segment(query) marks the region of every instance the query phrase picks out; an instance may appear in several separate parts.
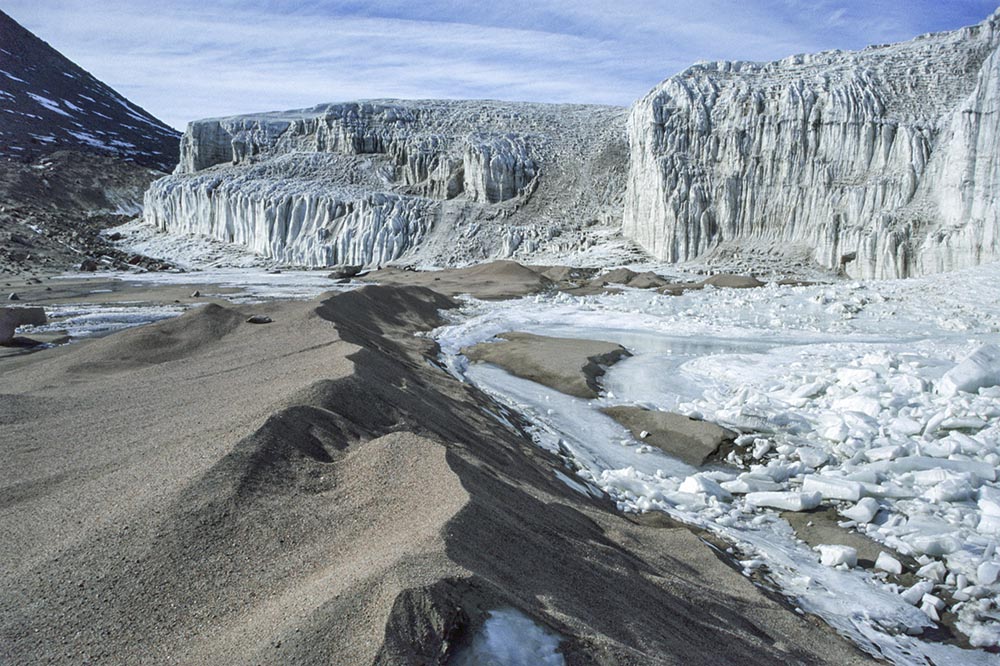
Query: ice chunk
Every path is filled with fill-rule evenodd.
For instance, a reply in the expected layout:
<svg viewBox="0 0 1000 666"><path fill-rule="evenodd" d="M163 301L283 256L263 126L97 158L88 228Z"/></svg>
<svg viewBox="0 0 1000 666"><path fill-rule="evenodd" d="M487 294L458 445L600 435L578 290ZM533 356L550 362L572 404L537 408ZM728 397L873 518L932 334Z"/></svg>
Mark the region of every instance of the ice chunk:
<svg viewBox="0 0 1000 666"><path fill-rule="evenodd" d="M889 429L899 434L907 436L917 435L922 432L924 425L913 419L905 417L897 417L890 422Z"/></svg>
<svg viewBox="0 0 1000 666"><path fill-rule="evenodd" d="M924 493L924 497L932 502L955 502L968 500L972 493L972 489L967 481L956 479L948 479L934 486Z"/></svg>
<svg viewBox="0 0 1000 666"><path fill-rule="evenodd" d="M927 594L933 591L933 583L926 581L920 581L900 594L901 597L908 603L915 606L920 602L924 594Z"/></svg>
<svg viewBox="0 0 1000 666"><path fill-rule="evenodd" d="M881 411L881 406L878 400L873 397L861 395L855 395L833 401L831 406L836 410L840 412L856 412L867 415L876 419Z"/></svg>
<svg viewBox="0 0 1000 666"><path fill-rule="evenodd" d="M940 425L940 429L951 430L960 429L979 430L986 426L986 422L979 418L974 416L967 416L963 417L949 417L942 421Z"/></svg>
<svg viewBox="0 0 1000 666"><path fill-rule="evenodd" d="M892 460L901 456L906 450L902 447L895 444L890 446L877 447L866 450L864 454L868 460L873 462L877 461ZM917 432L920 432L919 426Z"/></svg>
<svg viewBox="0 0 1000 666"><path fill-rule="evenodd" d="M931 595L925 593L921 600L920 610L926 614L931 619L935 621L940 621L940 610L937 603L941 600ZM941 606L943 607L943 602L941 602Z"/></svg>
<svg viewBox="0 0 1000 666"><path fill-rule="evenodd" d="M796 512L810 510L817 507L821 501L822 497L819 493L799 492L753 492L746 495L746 500L748 504L758 507L767 507Z"/></svg>
<svg viewBox="0 0 1000 666"><path fill-rule="evenodd" d="M988 463L980 461L956 459L946 459L923 456L907 456L890 461L883 461L870 464L869 469L880 472L890 471L897 473L903 473L922 470L946 469L957 472L966 472L985 480L996 481L996 469Z"/></svg>
<svg viewBox="0 0 1000 666"><path fill-rule="evenodd" d="M762 491L771 491L780 490L783 486L769 477L763 477L750 473L743 473L735 480L721 483L721 486L728 491L735 494L743 494Z"/></svg>
<svg viewBox="0 0 1000 666"><path fill-rule="evenodd" d="M950 397L961 391L973 393L981 388L995 386L1000 384L1000 348L988 343L979 348L968 357L946 373L942 378L939 384L939 391L942 395Z"/></svg>
<svg viewBox="0 0 1000 666"><path fill-rule="evenodd" d="M814 469L826 463L829 459L829 454L819 449L805 447L796 450L800 461L807 466Z"/></svg>
<svg viewBox="0 0 1000 666"><path fill-rule="evenodd" d="M560 642L559 638L551 634L527 616L514 609L491 610L487 619L468 647L458 652L450 663L456 666L494 665L543 666L563 666L565 662L563 656L556 651Z"/></svg>
<svg viewBox="0 0 1000 666"><path fill-rule="evenodd" d="M921 599L921 603L924 605L928 605L932 606L939 611L943 609L946 603L941 599L933 595L929 594L925 594Z"/></svg>
<svg viewBox="0 0 1000 666"><path fill-rule="evenodd" d="M939 583L943 582L947 573L947 569L941 561L933 561L917 569L916 573L920 577L931 581L935 583Z"/></svg>
<svg viewBox="0 0 1000 666"><path fill-rule="evenodd" d="M992 561L983 562L978 566L976 574L977 580L979 585L992 585L1000 575L1000 564Z"/></svg>
<svg viewBox="0 0 1000 666"><path fill-rule="evenodd" d="M847 368L839 368L836 373L837 382L842 385L850 387L863 388L876 380L878 376L874 370L867 368Z"/></svg>
<svg viewBox="0 0 1000 666"><path fill-rule="evenodd" d="M838 499L852 501L858 501L862 494L862 487L859 482L837 477L817 475L813 474L805 477L802 488L804 493L818 493L825 499Z"/></svg>
<svg viewBox="0 0 1000 666"><path fill-rule="evenodd" d="M937 534L920 534L918 535L909 535L904 538L907 543L917 552L932 556L941 556L954 552L960 548L961 544L959 540L949 535Z"/></svg>
<svg viewBox="0 0 1000 666"><path fill-rule="evenodd" d="M880 507L878 501L870 497L866 497L857 502L855 506L840 512L843 516L860 524L865 524L870 523L878 512Z"/></svg>
<svg viewBox="0 0 1000 666"><path fill-rule="evenodd" d="M849 567L855 567L857 564L857 552L855 548L848 546L833 544L821 544L814 548L820 552L821 564L832 567L845 564Z"/></svg>
<svg viewBox="0 0 1000 666"><path fill-rule="evenodd" d="M732 497L731 493L721 486L715 481L702 475L693 475L687 477L680 485L678 489L682 493L701 494L715 497L728 502Z"/></svg>
<svg viewBox="0 0 1000 666"><path fill-rule="evenodd" d="M985 512L980 518L977 529L980 533L985 534L1000 535L1000 516L987 514Z"/></svg>
<svg viewBox="0 0 1000 666"><path fill-rule="evenodd" d="M903 568L901 562L894 557L883 551L878 554L875 564L875 568L893 574L898 575L902 573Z"/></svg>
<svg viewBox="0 0 1000 666"><path fill-rule="evenodd" d="M980 510L984 514L994 516L1000 516L1000 489L984 486L979 489L978 506Z"/></svg>

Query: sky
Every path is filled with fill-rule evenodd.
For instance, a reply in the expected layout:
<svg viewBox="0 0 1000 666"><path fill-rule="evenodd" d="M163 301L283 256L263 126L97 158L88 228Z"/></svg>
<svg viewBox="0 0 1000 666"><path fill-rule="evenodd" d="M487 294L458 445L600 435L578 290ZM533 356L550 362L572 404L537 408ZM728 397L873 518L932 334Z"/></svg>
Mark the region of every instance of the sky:
<svg viewBox="0 0 1000 666"><path fill-rule="evenodd" d="M447 0L300 0L2 0L2 10L105 83L177 129L198 118L308 107L320 103L369 98L486 98L502 100L630 105L662 80L696 62L707 60L773 60L794 54L833 49L857 49L980 22L996 9L998 0L494 0L482 3Z"/></svg>

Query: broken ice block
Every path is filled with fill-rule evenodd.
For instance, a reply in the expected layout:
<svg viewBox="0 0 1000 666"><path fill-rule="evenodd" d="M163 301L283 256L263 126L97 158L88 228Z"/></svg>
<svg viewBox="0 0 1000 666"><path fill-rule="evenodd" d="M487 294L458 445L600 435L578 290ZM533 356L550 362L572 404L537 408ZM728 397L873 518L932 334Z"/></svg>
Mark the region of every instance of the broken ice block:
<svg viewBox="0 0 1000 666"><path fill-rule="evenodd" d="M903 569L900 561L894 557L883 551L878 554L875 564L875 568L893 574L897 575L901 574Z"/></svg>
<svg viewBox="0 0 1000 666"><path fill-rule="evenodd" d="M854 521L859 524L869 524L878 512L880 507L878 501L873 498L867 497L862 499L854 506L840 512L842 516Z"/></svg>
<svg viewBox="0 0 1000 666"><path fill-rule="evenodd" d="M822 497L819 493L797 492L753 492L746 495L746 501L750 504L757 507L769 507L794 512L811 510L820 504Z"/></svg>
<svg viewBox="0 0 1000 666"><path fill-rule="evenodd" d="M807 475L804 480L802 488L805 493L818 493L825 499L838 499L852 501L858 501L862 494L862 487L859 482L837 477L817 475Z"/></svg>
<svg viewBox="0 0 1000 666"><path fill-rule="evenodd" d="M988 562L982 562L977 569L977 581L979 585L992 585L1000 575L1000 564L990 561Z"/></svg>
<svg viewBox="0 0 1000 666"><path fill-rule="evenodd" d="M939 391L942 395L950 397L961 391L973 393L981 388L993 386L1000 384L1000 349L994 345L988 344L980 347L968 357L946 373L942 378L939 384Z"/></svg>
<svg viewBox="0 0 1000 666"><path fill-rule="evenodd" d="M726 490L715 481L702 475L694 475L686 478L680 485L678 490L684 493L699 494L717 497L722 500L727 501L731 499L731 493Z"/></svg>
<svg viewBox="0 0 1000 666"><path fill-rule="evenodd" d="M857 564L857 552L855 548L847 546L834 544L822 544L814 548L820 552L821 564L832 567L844 564L850 567L855 567Z"/></svg>

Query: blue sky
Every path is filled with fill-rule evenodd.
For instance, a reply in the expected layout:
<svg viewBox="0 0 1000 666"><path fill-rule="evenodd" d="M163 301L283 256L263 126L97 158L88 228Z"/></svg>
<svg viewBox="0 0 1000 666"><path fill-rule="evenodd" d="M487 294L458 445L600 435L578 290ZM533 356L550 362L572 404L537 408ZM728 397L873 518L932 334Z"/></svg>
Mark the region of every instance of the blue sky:
<svg viewBox="0 0 1000 666"><path fill-rule="evenodd" d="M997 8L997 0L745 0L741 2L714 0L503 0L482 3L441 0L317 0L296 2L273 0L3 0L3 10L86 69L168 123L180 128L195 118L311 106L321 102L380 97L458 97L628 105L660 81L699 60L773 60L792 54L831 49L855 49L979 22Z"/></svg>

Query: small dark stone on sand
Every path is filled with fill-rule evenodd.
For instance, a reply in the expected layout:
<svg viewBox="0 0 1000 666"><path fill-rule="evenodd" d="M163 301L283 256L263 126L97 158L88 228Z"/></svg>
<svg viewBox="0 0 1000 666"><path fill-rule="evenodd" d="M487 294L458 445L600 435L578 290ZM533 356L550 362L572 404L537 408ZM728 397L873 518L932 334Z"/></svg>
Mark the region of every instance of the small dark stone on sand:
<svg viewBox="0 0 1000 666"><path fill-rule="evenodd" d="M20 299L19 295L15 292L9 293L8 300L12 301L16 301L20 300Z"/></svg>
<svg viewBox="0 0 1000 666"><path fill-rule="evenodd" d="M247 323L256 324L263 324L272 323L272 319L264 315L254 315L246 319Z"/></svg>
<svg viewBox="0 0 1000 666"><path fill-rule="evenodd" d="M195 290L191 295L192 298L197 298L201 296L201 292L199 290Z"/></svg>

